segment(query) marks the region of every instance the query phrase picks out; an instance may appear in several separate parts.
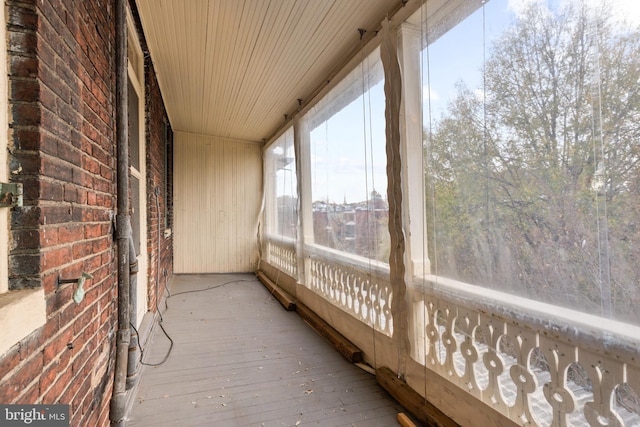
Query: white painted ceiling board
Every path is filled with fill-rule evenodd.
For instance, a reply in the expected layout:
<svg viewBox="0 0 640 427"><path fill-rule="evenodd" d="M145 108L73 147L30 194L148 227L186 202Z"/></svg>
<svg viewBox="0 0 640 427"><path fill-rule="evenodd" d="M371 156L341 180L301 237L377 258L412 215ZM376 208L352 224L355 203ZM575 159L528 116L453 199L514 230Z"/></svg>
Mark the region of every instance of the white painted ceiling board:
<svg viewBox="0 0 640 427"><path fill-rule="evenodd" d="M358 28L364 28L372 32L379 28L381 21L401 4L401 0L136 0L147 43L174 130L251 141L260 141L271 136L284 121L284 114L293 113L298 106L298 99L307 100L360 44Z"/></svg>

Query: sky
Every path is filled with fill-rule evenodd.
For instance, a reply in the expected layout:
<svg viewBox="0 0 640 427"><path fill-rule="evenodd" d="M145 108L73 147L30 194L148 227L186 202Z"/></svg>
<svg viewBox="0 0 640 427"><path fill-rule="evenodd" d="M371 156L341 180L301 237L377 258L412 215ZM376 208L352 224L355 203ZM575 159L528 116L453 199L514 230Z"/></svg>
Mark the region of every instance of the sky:
<svg viewBox="0 0 640 427"><path fill-rule="evenodd" d="M640 25L640 0L490 0L483 8L478 10L430 46L428 52L423 52L423 62L425 70L423 80L423 100L425 104L424 122L428 124L430 106L432 119L437 120L446 109L448 103L456 94L455 84L459 81L464 81L467 87L474 89L481 97L481 71L485 44L488 50L492 42L532 3L539 3L553 8L563 4L561 3L583 1L589 5L594 6L605 1L618 19L626 19L631 25ZM433 66L427 67L427 58ZM483 24L483 11L485 19Z"/></svg>
<svg viewBox="0 0 640 427"><path fill-rule="evenodd" d="M312 179L313 183L312 199L337 203L364 201L373 189L385 196L387 188L384 116L384 101L383 86L381 82L364 96L361 96L330 119L311 132ZM482 97L482 64L490 45L522 12L530 2L539 2L553 8L567 1L584 1L590 4L595 4L604 0L491 0L446 33L422 52L423 72L423 123L426 128L446 111L448 102L454 98L457 91L456 84L461 81ZM634 25L640 25L640 0L608 0L619 17L624 17Z"/></svg>
<svg viewBox="0 0 640 427"><path fill-rule="evenodd" d="M336 203L351 203L364 201L374 189L382 194L386 194L386 162L383 82L373 87L366 95L358 98L311 133L312 180L314 184L312 190L313 201L321 200Z"/></svg>

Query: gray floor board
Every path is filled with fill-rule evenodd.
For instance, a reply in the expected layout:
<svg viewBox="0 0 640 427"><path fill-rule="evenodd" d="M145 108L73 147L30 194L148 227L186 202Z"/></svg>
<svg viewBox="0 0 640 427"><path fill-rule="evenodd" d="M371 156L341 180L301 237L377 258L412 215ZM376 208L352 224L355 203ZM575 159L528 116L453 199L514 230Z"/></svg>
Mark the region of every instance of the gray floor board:
<svg viewBox="0 0 640 427"><path fill-rule="evenodd" d="M398 425L396 415L403 409L377 385L374 377L346 361L295 313L285 311L253 275L178 275L173 282L167 310L162 307L164 327L174 341L173 351L162 366L144 366L127 426L131 427L175 425L180 426L353 426L366 427ZM158 363L170 348L168 340L157 327L155 335L145 353L145 362Z"/></svg>

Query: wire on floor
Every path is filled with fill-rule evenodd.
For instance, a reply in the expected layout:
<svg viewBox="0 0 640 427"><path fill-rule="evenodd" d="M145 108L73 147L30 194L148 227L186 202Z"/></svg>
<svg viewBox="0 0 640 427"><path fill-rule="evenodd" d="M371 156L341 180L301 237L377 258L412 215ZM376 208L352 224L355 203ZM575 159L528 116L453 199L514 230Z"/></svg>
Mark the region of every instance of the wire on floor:
<svg viewBox="0 0 640 427"><path fill-rule="evenodd" d="M140 340L138 340L138 346L140 353L139 361L141 365L155 367L159 366L165 363L168 359L174 346L174 341L165 329L163 325L164 320L156 298L155 304L159 316L158 323L164 335L170 342L170 346L162 360L156 363L152 363L144 362L144 350L141 344ZM165 311L169 309L168 302L169 299L176 296L185 294L202 292L222 287L233 283L244 282L254 282L254 280L242 279L235 279L237 280L232 280L201 289L196 289L171 294L170 292L165 300ZM130 324L131 328L140 336L135 326L131 322ZM165 288L169 293L168 289L165 283ZM157 296L157 289L156 294Z"/></svg>

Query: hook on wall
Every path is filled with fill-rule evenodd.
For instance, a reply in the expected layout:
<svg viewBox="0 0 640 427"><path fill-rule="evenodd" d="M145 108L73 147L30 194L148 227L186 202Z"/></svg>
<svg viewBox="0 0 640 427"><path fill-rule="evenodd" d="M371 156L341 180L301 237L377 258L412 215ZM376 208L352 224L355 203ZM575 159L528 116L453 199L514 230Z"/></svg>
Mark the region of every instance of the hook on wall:
<svg viewBox="0 0 640 427"><path fill-rule="evenodd" d="M82 272L81 277L77 279L61 279L58 275L56 286L57 291L63 284L74 283L78 284L74 292L73 297L74 303L79 304L84 298L85 292L84 288L84 284L87 279L92 279L93 277L90 273Z"/></svg>

